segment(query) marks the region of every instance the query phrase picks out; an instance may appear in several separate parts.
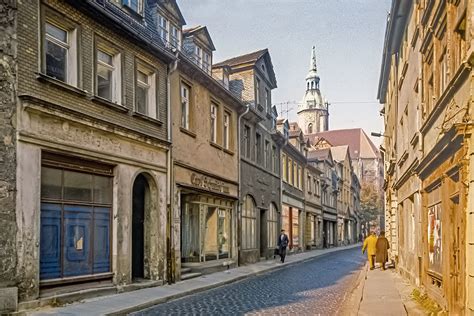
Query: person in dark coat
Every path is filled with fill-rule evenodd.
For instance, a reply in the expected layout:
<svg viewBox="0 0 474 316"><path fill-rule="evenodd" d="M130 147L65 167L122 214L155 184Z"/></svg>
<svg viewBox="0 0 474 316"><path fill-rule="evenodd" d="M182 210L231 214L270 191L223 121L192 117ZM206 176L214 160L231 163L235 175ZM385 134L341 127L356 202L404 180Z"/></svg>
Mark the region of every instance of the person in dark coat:
<svg viewBox="0 0 474 316"><path fill-rule="evenodd" d="M285 230L283 229L282 228L281 233L278 239L278 243L279 253L281 260L281 261L283 264L286 256L286 250L289 243L289 239L287 235L285 234Z"/></svg>
<svg viewBox="0 0 474 316"><path fill-rule="evenodd" d="M385 270L385 265L388 260L388 249L390 248L389 243L386 237L385 236L385 232L381 231L376 244L376 262L380 262L382 266L382 270Z"/></svg>

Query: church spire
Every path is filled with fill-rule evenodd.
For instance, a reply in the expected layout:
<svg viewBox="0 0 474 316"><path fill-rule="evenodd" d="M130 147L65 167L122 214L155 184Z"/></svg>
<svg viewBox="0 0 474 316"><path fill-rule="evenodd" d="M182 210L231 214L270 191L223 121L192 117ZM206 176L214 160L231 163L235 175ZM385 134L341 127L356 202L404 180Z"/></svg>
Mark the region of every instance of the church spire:
<svg viewBox="0 0 474 316"><path fill-rule="evenodd" d="M320 79L317 73L317 65L315 47L314 45L312 48L311 54L310 67L307 77L306 75L306 86L307 90L319 90L319 83Z"/></svg>
<svg viewBox="0 0 474 316"><path fill-rule="evenodd" d="M311 72L312 71L317 72L317 66L316 57L315 46L312 46L312 51L311 55L310 66L309 71Z"/></svg>

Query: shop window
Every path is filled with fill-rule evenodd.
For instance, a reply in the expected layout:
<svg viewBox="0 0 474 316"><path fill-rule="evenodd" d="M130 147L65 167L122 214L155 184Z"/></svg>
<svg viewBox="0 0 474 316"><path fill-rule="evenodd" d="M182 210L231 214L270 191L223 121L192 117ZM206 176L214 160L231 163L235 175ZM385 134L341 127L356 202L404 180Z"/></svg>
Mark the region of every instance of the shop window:
<svg viewBox="0 0 474 316"><path fill-rule="evenodd" d="M282 210L282 215L281 213L282 221L282 229L284 229L287 234L290 234L291 230L290 229L290 207L286 205L283 205Z"/></svg>
<svg viewBox="0 0 474 316"><path fill-rule="evenodd" d="M231 256L231 210L212 205L184 202L183 205L183 216L181 236L182 246L182 262L202 262L230 258Z"/></svg>
<svg viewBox="0 0 474 316"><path fill-rule="evenodd" d="M41 172L41 201L40 258L40 279L43 280L92 275L99 273L110 272L110 250L112 194L112 180L110 168L104 166L104 174L99 174L77 171L70 165L62 163L46 161L43 165ZM68 166L67 168L58 167L63 165Z"/></svg>
<svg viewBox="0 0 474 316"><path fill-rule="evenodd" d="M427 241L428 239L428 267L430 271L435 273L440 277L442 273L442 257L443 253L442 244L442 219L441 196L441 186L439 186L428 192L428 205L429 205L427 210L428 222Z"/></svg>
<svg viewBox="0 0 474 316"><path fill-rule="evenodd" d="M271 203L270 206L268 214L267 223L267 235L268 245L267 243L268 248L273 248L277 246L278 230L278 216L277 209L275 205L276 204Z"/></svg>
<svg viewBox="0 0 474 316"><path fill-rule="evenodd" d="M246 196L243 204L242 219L242 249L254 249L257 247L256 232L256 204L254 200L251 196Z"/></svg>
<svg viewBox="0 0 474 316"><path fill-rule="evenodd" d="M44 42L43 69L43 73L48 76L73 86L78 86L78 62L77 39L77 27L63 20L62 24L60 17L54 17L51 13L51 20L48 15L47 21L44 25L43 44Z"/></svg>
<svg viewBox="0 0 474 316"><path fill-rule="evenodd" d="M298 247L299 245L300 240L299 239L299 210L297 209L291 208L291 215L292 229L291 233L292 239L292 246L294 247Z"/></svg>

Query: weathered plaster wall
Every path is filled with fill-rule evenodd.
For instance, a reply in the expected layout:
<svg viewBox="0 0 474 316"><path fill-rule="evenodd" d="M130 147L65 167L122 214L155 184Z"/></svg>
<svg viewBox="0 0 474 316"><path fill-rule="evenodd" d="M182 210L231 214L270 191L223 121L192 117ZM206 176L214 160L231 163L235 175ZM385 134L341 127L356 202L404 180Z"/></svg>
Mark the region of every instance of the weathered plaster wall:
<svg viewBox="0 0 474 316"><path fill-rule="evenodd" d="M17 300L16 289L8 289L7 287L15 286L16 280L16 229L15 203L16 193L16 167L17 163L16 152L16 102L17 80L17 6L15 0L9 0L0 2L0 228L0 312L15 309Z"/></svg>

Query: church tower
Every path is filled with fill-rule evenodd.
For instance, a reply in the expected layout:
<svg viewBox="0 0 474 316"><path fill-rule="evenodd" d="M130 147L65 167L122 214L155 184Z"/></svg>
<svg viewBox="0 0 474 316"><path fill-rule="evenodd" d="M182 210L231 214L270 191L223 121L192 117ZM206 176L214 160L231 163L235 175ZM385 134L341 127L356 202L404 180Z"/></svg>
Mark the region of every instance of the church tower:
<svg viewBox="0 0 474 316"><path fill-rule="evenodd" d="M320 78L317 72L317 69L315 47L313 46L312 48L309 73L306 77L306 91L302 102L299 104L297 113L298 117L298 124L302 129L304 134L310 134L320 132L327 131L329 127L329 118L328 103L322 96L320 90Z"/></svg>

